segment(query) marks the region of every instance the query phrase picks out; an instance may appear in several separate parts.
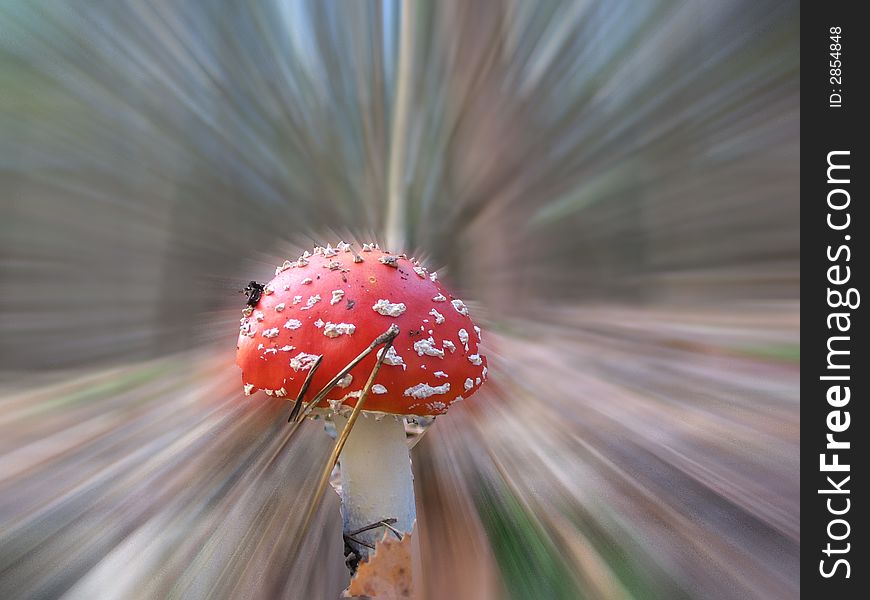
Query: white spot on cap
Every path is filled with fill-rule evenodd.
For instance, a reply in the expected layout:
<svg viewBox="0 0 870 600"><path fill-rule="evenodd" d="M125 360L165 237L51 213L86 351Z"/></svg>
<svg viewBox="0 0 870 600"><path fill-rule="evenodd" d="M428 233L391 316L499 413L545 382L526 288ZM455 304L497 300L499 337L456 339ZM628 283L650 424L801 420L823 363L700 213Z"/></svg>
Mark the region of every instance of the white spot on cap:
<svg viewBox="0 0 870 600"><path fill-rule="evenodd" d="M289 352L296 348L294 347L296 346L286 345L279 349L284 352Z"/></svg>
<svg viewBox="0 0 870 600"><path fill-rule="evenodd" d="M425 269L421 267L417 266L412 269L417 273L419 277L424 278L426 278L427 273Z"/></svg>
<svg viewBox="0 0 870 600"><path fill-rule="evenodd" d="M443 340L442 345L452 353L456 352L456 347L454 343L449 340Z"/></svg>
<svg viewBox="0 0 870 600"><path fill-rule="evenodd" d="M484 380L486 380L488 371L488 369L487 367L483 367L482 372L482 376Z"/></svg>
<svg viewBox="0 0 870 600"><path fill-rule="evenodd" d="M374 249L374 244L371 244L363 243L362 248L362 252L370 252Z"/></svg>
<svg viewBox="0 0 870 600"><path fill-rule="evenodd" d="M266 285L263 290L263 294L266 295L270 295L274 293L274 288L270 285Z"/></svg>
<svg viewBox="0 0 870 600"><path fill-rule="evenodd" d="M336 245L336 249L345 252L350 252L351 250L351 244L341 241Z"/></svg>
<svg viewBox="0 0 870 600"><path fill-rule="evenodd" d="M430 403L429 402L428 406L430 410L437 411L441 411L447 408L447 405L442 402L438 401Z"/></svg>
<svg viewBox="0 0 870 600"><path fill-rule="evenodd" d="M323 320L321 319L317 319L313 324L314 326L318 328L322 328L325 324Z"/></svg>
<svg viewBox="0 0 870 600"><path fill-rule="evenodd" d="M436 318L435 319L436 324L440 324L445 322L445 317L435 309L433 309L428 313Z"/></svg>
<svg viewBox="0 0 870 600"><path fill-rule="evenodd" d="M282 387L281 389L275 390L275 396L279 397L283 397L287 395L286 389Z"/></svg>
<svg viewBox="0 0 870 600"><path fill-rule="evenodd" d="M431 386L425 383L420 383L405 390L404 395L419 399L424 399L437 394L444 394L450 391L450 383L445 383L439 386Z"/></svg>
<svg viewBox="0 0 870 600"><path fill-rule="evenodd" d="M457 403L462 401L463 400L464 400L463 396L459 395L453 401L453 403Z"/></svg>
<svg viewBox="0 0 870 600"><path fill-rule="evenodd" d="M433 271L430 275L430 280L434 282L438 280L437 272L435 272Z"/></svg>
<svg viewBox="0 0 870 600"><path fill-rule="evenodd" d="M323 254L326 257L331 257L337 255L337 251L336 250L332 248L330 244L327 244L327 247L324 249Z"/></svg>
<svg viewBox="0 0 870 600"><path fill-rule="evenodd" d="M432 298L433 301L438 302L444 302L447 300L445 296L440 293L438 294Z"/></svg>
<svg viewBox="0 0 870 600"><path fill-rule="evenodd" d="M449 377L448 374L443 371L436 371L434 374L434 375L437 379L439 377L443 378L447 378Z"/></svg>
<svg viewBox="0 0 870 600"><path fill-rule="evenodd" d="M275 348L269 348L264 351L264 355L267 354L277 354L278 350Z"/></svg>
<svg viewBox="0 0 870 600"><path fill-rule="evenodd" d="M342 267L340 261L334 260L335 261L331 261L324 265L324 268L326 268L330 270L337 270Z"/></svg>
<svg viewBox="0 0 870 600"><path fill-rule="evenodd" d="M246 307L242 309L242 312L245 317L250 317L253 311L253 307L247 306Z"/></svg>
<svg viewBox="0 0 870 600"><path fill-rule="evenodd" d="M302 301L302 296L300 295L296 295L298 296L294 296L293 301L292 303L295 305L301 303Z"/></svg>
<svg viewBox="0 0 870 600"><path fill-rule="evenodd" d="M384 359L383 364L393 366L402 366L404 370L408 367L404 362L403 358L397 354L394 347L390 346L388 350ZM380 358L383 353L383 347L377 351L377 357Z"/></svg>
<svg viewBox="0 0 870 600"><path fill-rule="evenodd" d="M468 355L468 359L473 365L478 366L482 364L482 360L479 354Z"/></svg>
<svg viewBox="0 0 870 600"><path fill-rule="evenodd" d="M264 313L261 311L255 311L254 316L256 320L262 322L264 319Z"/></svg>
<svg viewBox="0 0 870 600"><path fill-rule="evenodd" d="M404 313L406 309L405 303L392 303L385 299L379 299L372 307L372 309L382 315L386 316L397 317Z"/></svg>
<svg viewBox="0 0 870 600"><path fill-rule="evenodd" d="M479 341L482 341L481 332L481 331L480 327L476 326L474 326L474 329L477 335Z"/></svg>
<svg viewBox="0 0 870 600"><path fill-rule="evenodd" d="M291 330L299 329L302 325L302 322L296 319L288 319L286 323L282 326L286 329Z"/></svg>
<svg viewBox="0 0 870 600"><path fill-rule="evenodd" d="M398 268L398 256L390 255L384 255L378 259L381 263L394 268Z"/></svg>
<svg viewBox="0 0 870 600"><path fill-rule="evenodd" d="M354 324L344 323L335 323L327 322L324 327L323 335L332 338L338 337L345 334L349 335L354 333L356 328Z"/></svg>
<svg viewBox="0 0 870 600"><path fill-rule="evenodd" d="M305 277L301 282L302 285L306 285L311 284L313 280L309 277ZM300 296L300 300L301 302L301 298Z"/></svg>
<svg viewBox="0 0 870 600"><path fill-rule="evenodd" d="M263 336L267 338L273 338L278 336L280 332L278 328L273 328L265 330L262 334Z"/></svg>
<svg viewBox="0 0 870 600"><path fill-rule="evenodd" d="M276 312L280 312L284 310L285 308L285 303L282 302L282 303L277 304L275 307Z"/></svg>
<svg viewBox="0 0 870 600"><path fill-rule="evenodd" d="M452 304L455 310L461 315L468 316L468 310L466 306L462 300L455 299L451 301Z"/></svg>
<svg viewBox="0 0 870 600"><path fill-rule="evenodd" d="M440 358L444 358L444 350L436 348L434 345L435 341L431 336L430 338L417 341L413 344L414 349L418 354L420 356L426 355Z"/></svg>
<svg viewBox="0 0 870 600"><path fill-rule="evenodd" d="M480 385L481 383L481 379L482 378L478 377L475 379L475 383L476 385Z"/></svg>
<svg viewBox="0 0 870 600"><path fill-rule="evenodd" d="M467 391L471 389L473 387L474 383L472 379L471 378L467 378L464 383L464 389Z"/></svg>
<svg viewBox="0 0 870 600"><path fill-rule="evenodd" d="M342 388L346 388L351 385L353 378L354 377L349 373L339 380L336 385Z"/></svg>
<svg viewBox="0 0 870 600"><path fill-rule="evenodd" d="M371 389L374 394L386 394L388 391L386 387L380 384L374 384Z"/></svg>
<svg viewBox="0 0 870 600"><path fill-rule="evenodd" d="M277 275L286 270L292 268L294 263L288 260L285 260L281 266L276 267L275 274L276 275Z"/></svg>
<svg viewBox="0 0 870 600"><path fill-rule="evenodd" d="M318 302L321 300L321 296L318 294L310 296L306 303L306 306L301 308L300 310L307 310L311 308Z"/></svg>
<svg viewBox="0 0 870 600"><path fill-rule="evenodd" d="M329 304L334 305L340 302L345 294L344 290L339 289L331 291L332 297Z"/></svg>
<svg viewBox="0 0 870 600"><path fill-rule="evenodd" d="M310 369L319 357L318 355L305 353L306 352L301 352L290 359L290 365L295 371L306 370Z"/></svg>
<svg viewBox="0 0 870 600"><path fill-rule="evenodd" d="M465 346L465 350L468 351L468 346L469 336L467 330L462 328L458 330L458 335L461 343Z"/></svg>
<svg viewBox="0 0 870 600"><path fill-rule="evenodd" d="M362 390L355 390L357 391L352 391L345 395L342 399L338 401L340 403L350 398L360 398L362 393ZM365 416L365 413L362 414Z"/></svg>
<svg viewBox="0 0 870 600"><path fill-rule="evenodd" d="M254 388L254 384L245 384L244 387L244 392L246 396L250 396Z"/></svg>

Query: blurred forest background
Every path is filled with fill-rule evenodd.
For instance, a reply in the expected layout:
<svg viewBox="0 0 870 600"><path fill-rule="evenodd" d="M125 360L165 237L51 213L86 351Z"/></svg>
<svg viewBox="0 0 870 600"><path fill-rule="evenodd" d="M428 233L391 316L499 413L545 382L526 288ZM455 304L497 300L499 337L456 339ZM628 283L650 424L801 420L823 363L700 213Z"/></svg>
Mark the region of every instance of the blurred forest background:
<svg viewBox="0 0 870 600"><path fill-rule="evenodd" d="M288 565L286 552L330 442L316 423L285 446L287 407L274 398L243 396L234 358L241 287L314 243L383 240L391 167L401 190L406 246L463 296L482 325L491 368L489 386L436 423L413 451L428 598L793 598L799 595L799 3L767 0L384 2L0 2L0 14L0 598L163 598L335 598L346 584L337 500L328 493L304 557ZM391 164L403 8L412 27L407 130L397 138L401 162Z"/></svg>

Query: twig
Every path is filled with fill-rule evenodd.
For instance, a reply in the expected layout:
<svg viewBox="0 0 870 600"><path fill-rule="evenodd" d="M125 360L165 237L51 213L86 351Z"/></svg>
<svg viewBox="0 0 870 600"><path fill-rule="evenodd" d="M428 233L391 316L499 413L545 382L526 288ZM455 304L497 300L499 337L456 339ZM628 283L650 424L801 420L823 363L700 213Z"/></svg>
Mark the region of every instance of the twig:
<svg viewBox="0 0 870 600"><path fill-rule="evenodd" d="M374 366L357 402L354 407L341 433L338 437L320 478L315 492L308 505L306 513L301 525L301 533L298 540L303 540L319 504L320 499L329 483L330 476L335 465L355 423L363 407L377 375L395 338L399 332L399 328L392 324L388 330L373 341L370 347L341 371L348 371L378 345L384 344L384 349ZM318 397L325 396L338 380L334 378L309 405L309 408L319 402Z"/></svg>
<svg viewBox="0 0 870 600"><path fill-rule="evenodd" d="M397 326L393 323L387 331L379 336L364 350L341 370L324 386L296 417L296 422L301 422L332 390L344 377L376 348L381 345L389 341L391 346L392 340L398 335L399 331ZM386 347L383 355L386 353Z"/></svg>
<svg viewBox="0 0 870 600"><path fill-rule="evenodd" d="M305 394L310 386L314 373L320 365L324 355L319 355L314 364L312 365L296 399L288 420L289 423L295 420L303 404L303 398Z"/></svg>
<svg viewBox="0 0 870 600"><path fill-rule="evenodd" d="M383 526L387 527L398 520L394 518L387 518L389 519L384 519L371 524L348 533L346 535L350 536L374 529L378 527Z"/></svg>

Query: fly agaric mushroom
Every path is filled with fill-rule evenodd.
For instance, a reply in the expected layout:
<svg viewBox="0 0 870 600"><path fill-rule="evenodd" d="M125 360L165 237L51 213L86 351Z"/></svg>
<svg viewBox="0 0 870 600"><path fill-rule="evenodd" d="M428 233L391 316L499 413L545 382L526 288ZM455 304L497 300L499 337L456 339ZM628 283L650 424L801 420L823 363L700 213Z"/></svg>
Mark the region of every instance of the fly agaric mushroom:
<svg viewBox="0 0 870 600"><path fill-rule="evenodd" d="M343 242L336 247L319 248L277 268L275 278L264 287L257 302L243 310L237 356L246 395L262 389L266 394L308 401L307 413L331 415L340 431L350 415L353 429L340 455L344 533L359 547L353 550L363 558L383 531L377 528L363 529L388 519L396 519L392 527L401 533L411 532L415 519L413 480L403 418L445 414L450 405L475 393L487 376L486 358L479 354L480 329L474 325L463 302L453 297L432 273L404 255L392 255L366 243L358 254ZM369 383L361 420L350 414ZM322 390L334 383L330 391L303 398L308 389ZM389 338L391 343L375 348Z"/></svg>

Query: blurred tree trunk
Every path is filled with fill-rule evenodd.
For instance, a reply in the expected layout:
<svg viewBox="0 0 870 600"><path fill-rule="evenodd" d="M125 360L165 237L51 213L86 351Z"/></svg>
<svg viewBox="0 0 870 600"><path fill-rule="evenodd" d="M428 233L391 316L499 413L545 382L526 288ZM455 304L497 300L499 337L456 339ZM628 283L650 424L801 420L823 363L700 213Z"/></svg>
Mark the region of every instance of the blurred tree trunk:
<svg viewBox="0 0 870 600"><path fill-rule="evenodd" d="M523 140L527 138L525 114L520 99L505 93L506 72L503 52L510 15L508 5L501 2L466 3L454 1L445 4L439 30L452 36L449 43L456 45L452 75L448 83L448 99L454 104L449 110L461 115L454 140L449 150L448 166L458 207L449 225L462 236L447 232L449 262L463 288L473 290L474 297L496 313L509 314L519 311L527 299L526 276L530 255L524 234L534 206L532 199L522 197Z"/></svg>

